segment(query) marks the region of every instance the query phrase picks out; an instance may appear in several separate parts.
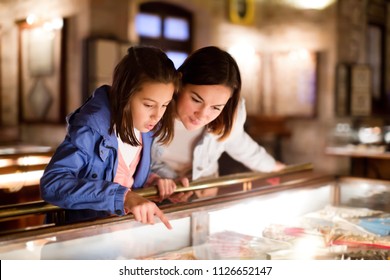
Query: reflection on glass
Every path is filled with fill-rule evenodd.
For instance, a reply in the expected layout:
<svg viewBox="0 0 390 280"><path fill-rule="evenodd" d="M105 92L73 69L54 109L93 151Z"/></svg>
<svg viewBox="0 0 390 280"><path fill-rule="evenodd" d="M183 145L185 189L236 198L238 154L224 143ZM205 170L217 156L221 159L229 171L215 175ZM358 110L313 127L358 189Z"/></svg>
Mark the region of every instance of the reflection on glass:
<svg viewBox="0 0 390 280"><path fill-rule="evenodd" d="M0 189L7 189L11 190L16 191L20 189L25 186L38 185L40 180L43 174L43 170L40 170L36 171L24 172L8 174L0 175Z"/></svg>
<svg viewBox="0 0 390 280"><path fill-rule="evenodd" d="M17 159L17 164L23 166L28 166L42 164L48 164L50 160L50 157L46 156L26 156Z"/></svg>
<svg viewBox="0 0 390 280"><path fill-rule="evenodd" d="M15 159L0 159L0 168L3 167L8 167L13 165L24 166L30 166L37 165L48 164L50 160L50 156L25 156Z"/></svg>
<svg viewBox="0 0 390 280"><path fill-rule="evenodd" d="M312 211L315 211L331 203L329 199L331 190L331 185L326 185L314 190L298 190L290 192L285 192L266 194L261 196L261 204L259 200L247 201L244 203L239 203L228 208L209 212L210 222L209 234L228 230L250 235L257 236L270 224L287 224L302 215ZM259 219L241 219L249 214L247 213L260 213L252 217L256 217ZM273 213L269 215L265 215L261 213Z"/></svg>
<svg viewBox="0 0 390 280"><path fill-rule="evenodd" d="M0 159L0 168L3 167L9 166L13 164L15 162L11 159Z"/></svg>
<svg viewBox="0 0 390 280"><path fill-rule="evenodd" d="M137 33L141 36L150 37L154 37L154 38L162 36L161 35L161 18L157 15L151 14L141 13L136 16L136 27Z"/></svg>
<svg viewBox="0 0 390 280"><path fill-rule="evenodd" d="M164 22L164 37L170 39L176 40L183 41L187 40L189 37L189 28L188 23L184 18L167 17Z"/></svg>

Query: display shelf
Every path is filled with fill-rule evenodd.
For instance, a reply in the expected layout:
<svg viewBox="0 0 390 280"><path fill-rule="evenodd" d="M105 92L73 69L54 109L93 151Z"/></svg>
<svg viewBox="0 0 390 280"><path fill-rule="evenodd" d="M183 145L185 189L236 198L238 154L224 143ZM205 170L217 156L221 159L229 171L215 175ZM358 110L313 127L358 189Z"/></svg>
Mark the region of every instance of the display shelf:
<svg viewBox="0 0 390 280"><path fill-rule="evenodd" d="M193 199L187 202L178 204L164 203L159 206L169 220L173 228L169 230L156 218L155 225L144 225L134 220L132 215L109 217L97 220L65 225L48 224L16 231L0 233L0 259L163 259L335 259L341 259L356 256L357 251L366 258L370 258L386 256L387 252L382 253L383 248L350 248L347 244L325 243L326 238L335 238L332 231L317 228L298 231L300 224L294 224L312 213L319 213L330 207L365 207L374 213L389 213L389 205L382 199L390 195L390 181L351 177L337 177L327 174L320 174L307 167L297 169L292 168L292 173L286 172L265 174L253 173L236 174L216 179L199 181L198 187L202 188L209 187L218 189L218 193L214 196ZM280 239L278 235L268 235L269 229L286 228L281 236L287 240ZM142 195L153 196L155 192L148 190ZM386 244L384 239L374 239L381 244ZM187 189L193 191L196 181ZM335 229L339 230L340 224L334 224ZM46 209L52 211L57 209Z"/></svg>

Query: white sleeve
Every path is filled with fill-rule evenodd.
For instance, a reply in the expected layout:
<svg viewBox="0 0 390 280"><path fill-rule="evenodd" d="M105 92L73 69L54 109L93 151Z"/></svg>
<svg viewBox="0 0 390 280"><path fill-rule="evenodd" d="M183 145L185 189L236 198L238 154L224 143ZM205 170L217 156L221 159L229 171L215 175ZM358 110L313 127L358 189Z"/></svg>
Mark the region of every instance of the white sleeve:
<svg viewBox="0 0 390 280"><path fill-rule="evenodd" d="M168 164L162 160L161 161L161 156L163 152L164 149L161 143L158 142L155 138L152 144L151 157L151 172L163 178L169 178L174 179L178 177L178 174L168 166Z"/></svg>
<svg viewBox="0 0 390 280"><path fill-rule="evenodd" d="M274 169L275 165L275 159L261 146L255 141L245 132L244 128L244 124L246 119L246 114L245 101L246 100L242 99L238 106L238 110L231 134L226 140L225 147L226 152L234 159L240 162L253 171L270 172Z"/></svg>

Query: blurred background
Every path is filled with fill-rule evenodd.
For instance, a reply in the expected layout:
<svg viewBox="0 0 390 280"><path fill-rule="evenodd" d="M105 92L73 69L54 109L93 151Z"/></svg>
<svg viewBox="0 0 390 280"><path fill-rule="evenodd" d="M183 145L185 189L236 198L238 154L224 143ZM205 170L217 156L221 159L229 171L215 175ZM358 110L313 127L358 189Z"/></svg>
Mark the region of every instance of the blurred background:
<svg viewBox="0 0 390 280"><path fill-rule="evenodd" d="M389 24L389 1L381 0L174 0L158 1L120 0L0 0L0 184L2 189L17 189L28 184L25 180L36 180L30 184L37 184L42 171L53 150L63 140L66 131L65 116L82 104L97 86L111 83L112 70L129 46L142 44L158 46L165 50L178 67L191 51L205 46L215 45L231 53L239 64L243 80L242 94L245 98L248 115L246 127L249 134L279 160L287 164L312 162L316 171L334 174L390 179L388 146L390 141ZM221 174L238 171L244 168L225 155L221 160ZM10 186L8 174L17 173L17 184Z"/></svg>

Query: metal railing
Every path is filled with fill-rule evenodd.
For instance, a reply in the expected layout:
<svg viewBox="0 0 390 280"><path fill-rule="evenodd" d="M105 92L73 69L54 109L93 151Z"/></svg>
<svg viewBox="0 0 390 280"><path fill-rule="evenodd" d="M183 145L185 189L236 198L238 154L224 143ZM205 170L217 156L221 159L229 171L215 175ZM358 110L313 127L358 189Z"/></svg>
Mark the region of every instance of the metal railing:
<svg viewBox="0 0 390 280"><path fill-rule="evenodd" d="M295 165L291 165L279 171L266 173L260 172L248 172L222 176L216 178L199 180L191 182L187 188L180 185L179 184L174 193L208 189L217 187L220 188L226 187L237 184L246 184L256 180L265 179L276 177L283 175L312 170L314 166L310 163L304 163L306 164ZM37 214L42 214L59 211L63 211L64 209L48 203L44 201L33 202L16 204L0 206L0 221L5 221L15 219L22 216ZM152 197L158 195L158 191L156 187L149 187L135 190L133 191L144 197Z"/></svg>

